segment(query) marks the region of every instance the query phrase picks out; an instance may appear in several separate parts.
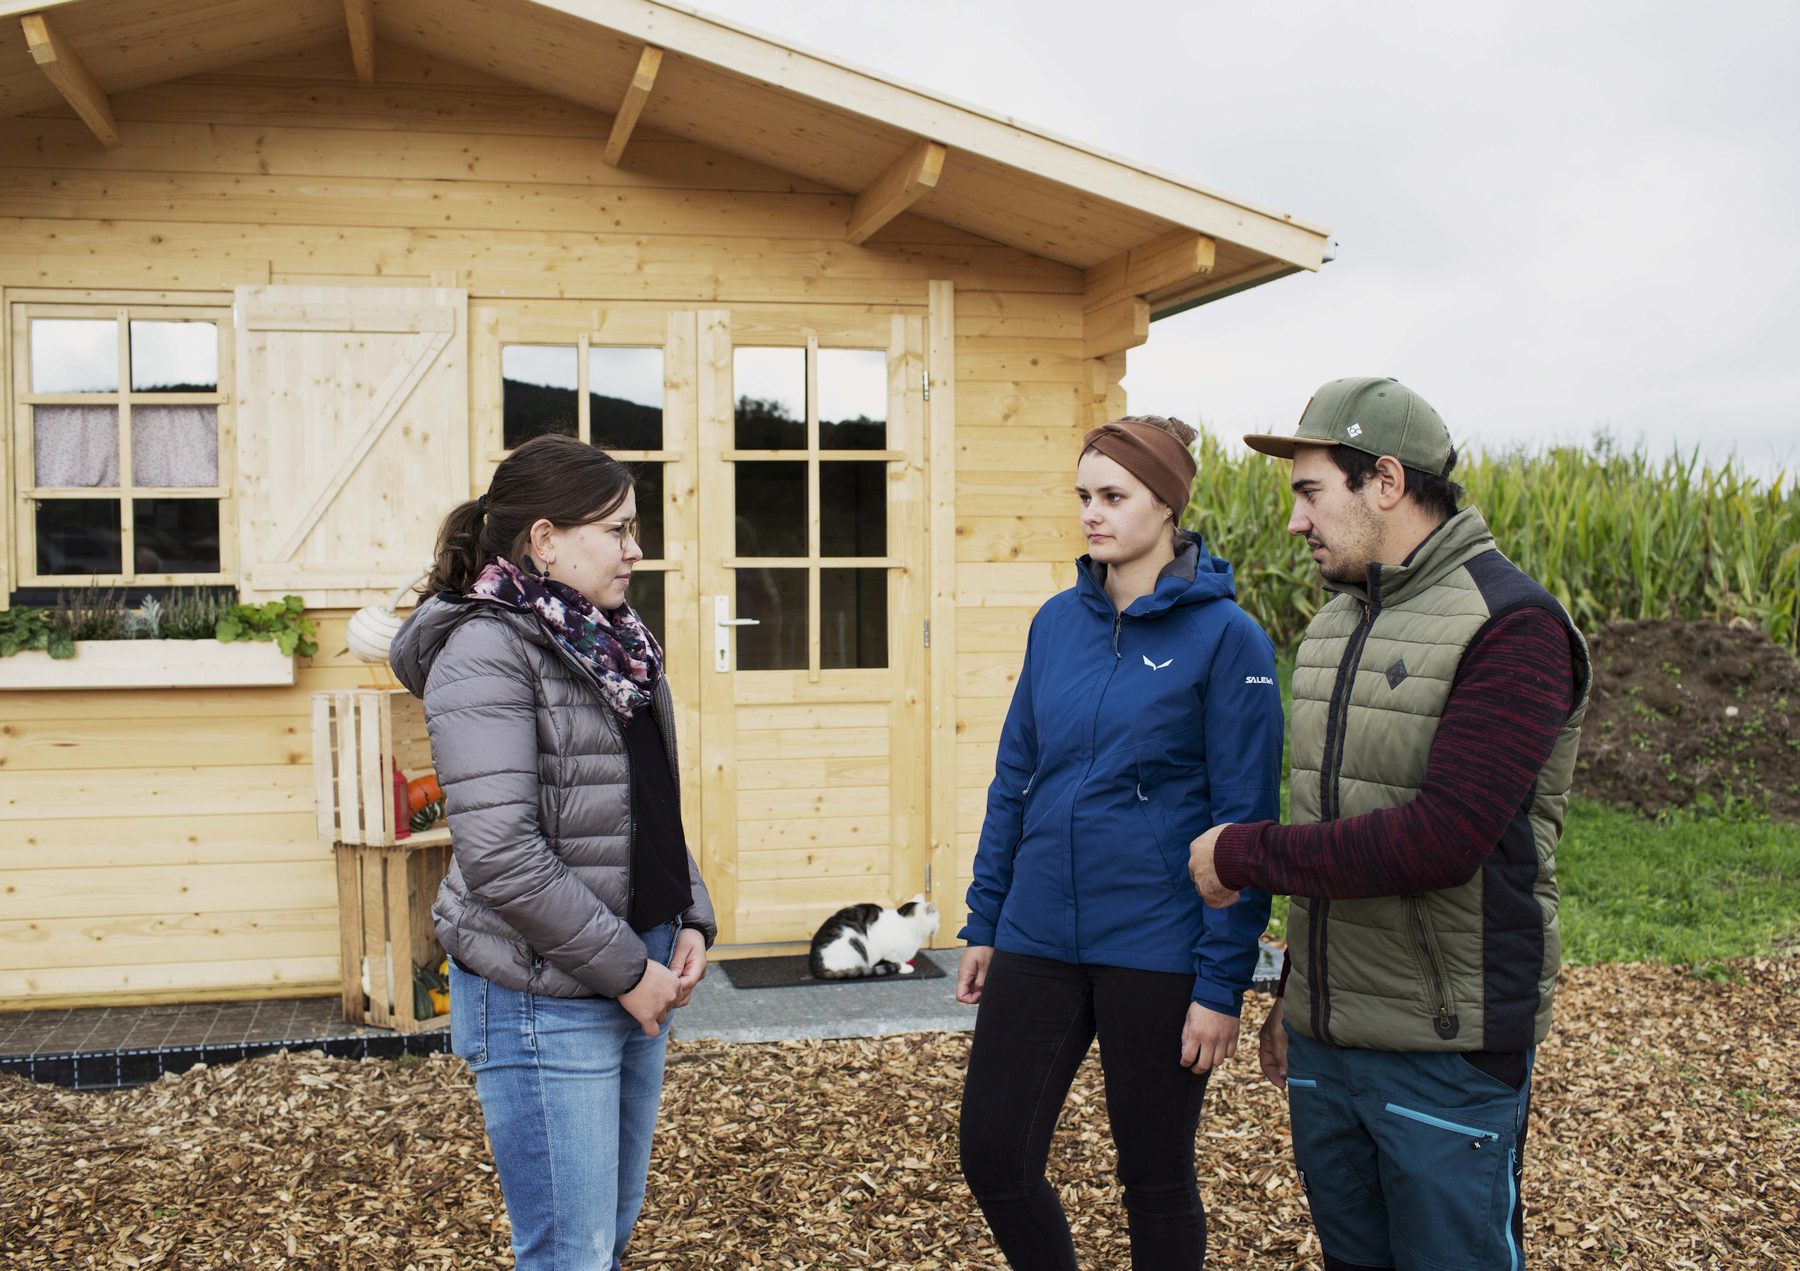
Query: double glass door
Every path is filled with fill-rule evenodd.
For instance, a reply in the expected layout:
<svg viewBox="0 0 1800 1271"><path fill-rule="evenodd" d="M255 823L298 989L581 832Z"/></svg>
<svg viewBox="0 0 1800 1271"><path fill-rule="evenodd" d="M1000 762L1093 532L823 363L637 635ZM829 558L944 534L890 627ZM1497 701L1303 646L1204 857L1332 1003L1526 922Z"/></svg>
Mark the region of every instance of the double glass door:
<svg viewBox="0 0 1800 1271"><path fill-rule="evenodd" d="M720 913L722 942L741 945L805 941L831 911L861 901L893 902L925 888L928 853L925 737L926 501L923 312L817 306L688 311L543 302L477 304L470 311L475 332L477 443L487 470L536 431L562 431L606 447L637 470L645 555L632 584L631 601L664 643L682 732L684 819Z"/></svg>

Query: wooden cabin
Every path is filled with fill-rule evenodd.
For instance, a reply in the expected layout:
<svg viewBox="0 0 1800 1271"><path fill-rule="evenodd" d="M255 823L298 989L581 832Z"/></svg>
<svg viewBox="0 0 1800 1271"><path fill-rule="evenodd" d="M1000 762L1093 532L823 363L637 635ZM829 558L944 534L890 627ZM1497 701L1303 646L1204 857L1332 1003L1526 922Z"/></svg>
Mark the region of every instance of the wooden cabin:
<svg viewBox="0 0 1800 1271"><path fill-rule="evenodd" d="M926 891L946 913L940 942L954 944L995 745L1034 608L1072 580L1079 542L1070 486L1080 432L1126 409L1120 381L1152 318L1321 265L1322 229L654 0L0 0L1 601L38 604L61 588L226 584L251 600L299 594L322 624L321 651L272 679L225 668L223 646L202 642L182 687L147 643L104 686L83 678L0 689L0 1008L335 993L340 979L336 879L316 827L310 700L314 691L393 683L343 652L345 619L419 573L447 507L481 490L510 445L547 428L603 443L639 468L647 555L632 597L664 642L681 719L687 821L722 916L724 951L791 947L841 904Z"/></svg>

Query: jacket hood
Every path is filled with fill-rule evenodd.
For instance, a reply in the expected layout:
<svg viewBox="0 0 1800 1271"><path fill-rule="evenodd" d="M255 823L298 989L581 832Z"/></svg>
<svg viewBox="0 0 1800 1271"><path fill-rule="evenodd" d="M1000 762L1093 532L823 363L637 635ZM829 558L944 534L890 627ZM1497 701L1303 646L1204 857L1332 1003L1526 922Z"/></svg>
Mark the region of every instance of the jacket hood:
<svg viewBox="0 0 1800 1271"><path fill-rule="evenodd" d="M1131 602L1124 612L1131 617L1147 617L1165 612L1173 607L1235 597L1234 571L1231 563L1208 553L1200 534L1184 530L1180 534L1184 544L1172 561L1160 572L1154 591ZM1084 603L1111 618L1115 612L1112 602L1105 591L1106 566L1083 554L1078 560L1077 591Z"/></svg>
<svg viewBox="0 0 1800 1271"><path fill-rule="evenodd" d="M548 643L536 621L530 616L492 602L449 593L439 593L420 603L397 632L390 647L389 664L402 685L416 696L422 697L433 665L454 631L465 622L478 617L494 617L509 622L522 637L540 644Z"/></svg>

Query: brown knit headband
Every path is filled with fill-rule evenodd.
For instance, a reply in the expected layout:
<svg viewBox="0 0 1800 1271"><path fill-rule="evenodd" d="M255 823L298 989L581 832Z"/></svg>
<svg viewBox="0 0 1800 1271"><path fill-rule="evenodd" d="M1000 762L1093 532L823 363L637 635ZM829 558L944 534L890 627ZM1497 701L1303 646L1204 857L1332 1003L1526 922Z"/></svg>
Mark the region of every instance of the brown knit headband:
<svg viewBox="0 0 1800 1271"><path fill-rule="evenodd" d="M1196 462L1190 451L1172 433L1148 424L1114 421L1091 430L1084 438L1083 451L1091 448L1112 459L1141 481L1178 517L1187 504L1192 481L1196 471Z"/></svg>

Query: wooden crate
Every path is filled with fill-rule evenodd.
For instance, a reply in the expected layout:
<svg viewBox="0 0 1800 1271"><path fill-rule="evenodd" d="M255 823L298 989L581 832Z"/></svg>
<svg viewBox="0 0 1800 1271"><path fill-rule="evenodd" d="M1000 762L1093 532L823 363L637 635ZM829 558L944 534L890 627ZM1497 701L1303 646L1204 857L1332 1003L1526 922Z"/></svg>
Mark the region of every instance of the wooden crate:
<svg viewBox="0 0 1800 1271"><path fill-rule="evenodd" d="M346 1021L410 1032L434 1025L431 1017L421 1018L414 1005L414 967L437 968L444 956L434 932L430 909L450 862L449 831L440 828L419 834L397 846L335 845L340 916L341 978L344 1017Z"/></svg>
<svg viewBox="0 0 1800 1271"><path fill-rule="evenodd" d="M357 689L313 694L314 770L319 837L322 841L352 845L383 846L407 841L396 834L405 823L397 821L392 771L396 765L409 780L433 770L430 746L420 701L403 689Z"/></svg>

